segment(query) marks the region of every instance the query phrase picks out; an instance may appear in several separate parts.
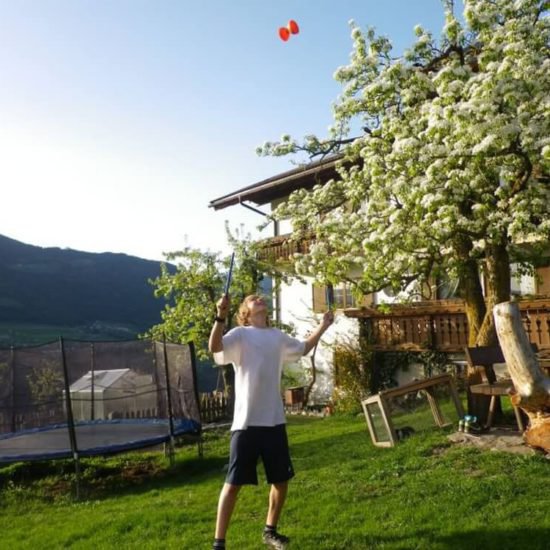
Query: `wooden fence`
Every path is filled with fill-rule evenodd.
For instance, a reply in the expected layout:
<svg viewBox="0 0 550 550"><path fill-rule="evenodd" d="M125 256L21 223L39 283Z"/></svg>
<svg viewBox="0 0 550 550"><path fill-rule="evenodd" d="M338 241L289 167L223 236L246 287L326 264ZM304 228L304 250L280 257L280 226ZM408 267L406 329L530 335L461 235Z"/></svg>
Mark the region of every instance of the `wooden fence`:
<svg viewBox="0 0 550 550"><path fill-rule="evenodd" d="M227 400L223 393L215 392L213 393L204 393L200 395L200 409L202 424L207 423L216 422L229 419L229 409Z"/></svg>

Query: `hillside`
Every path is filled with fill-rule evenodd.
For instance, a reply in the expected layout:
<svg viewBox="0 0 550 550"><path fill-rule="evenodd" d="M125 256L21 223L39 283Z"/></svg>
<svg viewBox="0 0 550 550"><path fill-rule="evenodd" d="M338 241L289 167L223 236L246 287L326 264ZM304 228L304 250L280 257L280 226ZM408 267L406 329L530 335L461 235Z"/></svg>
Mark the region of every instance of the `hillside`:
<svg viewBox="0 0 550 550"><path fill-rule="evenodd" d="M160 312L164 304L153 296L153 289L148 280L160 274L160 263L122 254L108 253L97 254L57 248L43 248L26 244L0 235L0 322L1 326L38 325L50 325L70 327L88 327L91 333L103 332L118 328L130 332L140 332L160 321Z"/></svg>

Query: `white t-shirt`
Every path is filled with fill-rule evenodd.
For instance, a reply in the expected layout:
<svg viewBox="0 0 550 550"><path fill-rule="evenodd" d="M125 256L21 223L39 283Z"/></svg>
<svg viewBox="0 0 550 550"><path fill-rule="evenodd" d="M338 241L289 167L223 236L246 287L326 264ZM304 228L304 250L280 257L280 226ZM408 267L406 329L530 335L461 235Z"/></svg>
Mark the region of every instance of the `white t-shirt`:
<svg viewBox="0 0 550 550"><path fill-rule="evenodd" d="M294 338L275 328L255 328L248 325L231 329L223 338L223 350L214 354L214 361L220 365L233 363L235 372L235 404L232 431L245 429L249 426L273 426L286 423L280 389L283 364L295 361L304 354L305 343Z"/></svg>

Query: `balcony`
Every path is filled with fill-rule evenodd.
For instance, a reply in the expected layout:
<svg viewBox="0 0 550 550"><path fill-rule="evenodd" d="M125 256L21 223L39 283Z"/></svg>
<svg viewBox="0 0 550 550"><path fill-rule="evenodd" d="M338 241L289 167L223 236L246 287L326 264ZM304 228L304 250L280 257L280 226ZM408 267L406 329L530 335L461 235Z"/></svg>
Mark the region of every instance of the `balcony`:
<svg viewBox="0 0 550 550"><path fill-rule="evenodd" d="M369 308L345 309L345 316L359 319L368 324L372 337L372 349L380 351L395 351L399 350L422 351L433 349L445 352L461 352L468 343L468 325L463 302L459 300L438 300L429 302L419 302L407 305L392 305L390 311L385 313ZM519 304L524 326L530 341L538 346L540 350L550 349L550 298L521 300Z"/></svg>
<svg viewBox="0 0 550 550"><path fill-rule="evenodd" d="M260 246L258 252L258 260L280 263L287 263L292 261L293 255L297 253L304 254L309 253L310 247L315 240L313 236L298 240L292 240L289 235L280 235L260 242Z"/></svg>

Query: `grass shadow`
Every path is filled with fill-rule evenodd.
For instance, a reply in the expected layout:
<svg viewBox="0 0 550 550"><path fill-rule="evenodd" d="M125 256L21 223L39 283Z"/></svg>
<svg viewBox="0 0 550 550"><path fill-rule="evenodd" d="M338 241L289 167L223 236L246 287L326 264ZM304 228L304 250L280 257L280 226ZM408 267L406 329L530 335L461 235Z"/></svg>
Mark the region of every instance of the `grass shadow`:
<svg viewBox="0 0 550 550"><path fill-rule="evenodd" d="M404 529L400 532L372 533L350 533L339 541L335 540L332 533L320 531L306 543L302 539L300 547L333 550L374 550L380 548L398 550L473 550L483 548L483 550L514 550L518 549L541 550L547 550L550 533L550 528L520 528L498 529L489 528L467 528L449 533L441 533L436 530L429 530L425 529L413 530Z"/></svg>

